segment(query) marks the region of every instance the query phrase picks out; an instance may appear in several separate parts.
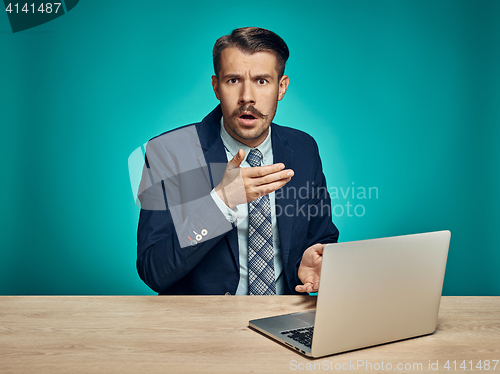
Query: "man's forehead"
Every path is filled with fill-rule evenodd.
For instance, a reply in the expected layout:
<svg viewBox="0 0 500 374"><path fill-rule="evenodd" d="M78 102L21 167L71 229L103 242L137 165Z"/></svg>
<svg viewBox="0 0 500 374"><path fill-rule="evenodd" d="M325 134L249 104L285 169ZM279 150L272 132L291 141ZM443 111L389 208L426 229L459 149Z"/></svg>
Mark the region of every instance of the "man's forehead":
<svg viewBox="0 0 500 374"><path fill-rule="evenodd" d="M221 65L220 69L222 74L239 73L244 73L245 71L249 71L253 74L270 74L277 73L278 63L276 56L273 52L267 51L261 51L250 53L245 52L235 47L228 47L223 50L221 54Z"/></svg>

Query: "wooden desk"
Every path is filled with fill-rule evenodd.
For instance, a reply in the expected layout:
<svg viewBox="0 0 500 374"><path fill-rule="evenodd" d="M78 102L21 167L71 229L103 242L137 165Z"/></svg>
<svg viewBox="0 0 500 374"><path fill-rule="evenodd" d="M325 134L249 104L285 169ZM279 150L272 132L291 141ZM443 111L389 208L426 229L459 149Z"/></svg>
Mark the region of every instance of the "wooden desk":
<svg viewBox="0 0 500 374"><path fill-rule="evenodd" d="M186 296L182 297L132 296L0 296L0 373L163 373L236 373L351 372L352 366L348 369L349 362L372 364L372 371L360 366L358 372L387 372L388 363L393 364L392 373L400 372L395 365L422 363L421 371L418 366L405 372L437 372L428 368L429 364L438 361L439 372L480 372L475 367L479 361L490 360L490 372L500 373L500 362L493 371L494 360L500 360L500 297L442 297L438 330L433 335L312 360L304 357L247 328L250 319L315 308L315 297L301 296L254 297L240 296ZM445 370L444 364L450 359L451 370ZM458 366L465 360L467 367L465 371ZM308 365L315 365L317 370L306 370ZM457 363L457 370L452 366L455 359ZM470 370L470 359L474 370Z"/></svg>

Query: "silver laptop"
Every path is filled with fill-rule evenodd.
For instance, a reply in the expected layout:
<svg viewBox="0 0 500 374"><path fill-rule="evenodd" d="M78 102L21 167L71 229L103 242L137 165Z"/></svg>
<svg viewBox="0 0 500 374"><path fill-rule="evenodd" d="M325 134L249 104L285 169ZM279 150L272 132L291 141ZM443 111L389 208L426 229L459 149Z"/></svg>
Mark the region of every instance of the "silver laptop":
<svg viewBox="0 0 500 374"><path fill-rule="evenodd" d="M437 326L437 320L451 233L447 231L435 232L378 239L332 244L327 245L324 250L319 291L315 310L253 320L248 323L250 327L309 357L319 357L433 333Z"/></svg>

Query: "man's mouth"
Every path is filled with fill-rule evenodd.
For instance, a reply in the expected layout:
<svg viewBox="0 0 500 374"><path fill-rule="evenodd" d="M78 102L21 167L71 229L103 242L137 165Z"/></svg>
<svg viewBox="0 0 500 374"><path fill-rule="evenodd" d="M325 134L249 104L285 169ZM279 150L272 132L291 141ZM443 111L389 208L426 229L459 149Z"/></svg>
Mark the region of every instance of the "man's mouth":
<svg viewBox="0 0 500 374"><path fill-rule="evenodd" d="M246 112L246 113L241 114L238 118L240 123L245 126L253 126L256 122L258 118L254 114Z"/></svg>
<svg viewBox="0 0 500 374"><path fill-rule="evenodd" d="M256 119L256 117L254 115L250 114L244 114L240 116L240 118L252 120L250 119Z"/></svg>

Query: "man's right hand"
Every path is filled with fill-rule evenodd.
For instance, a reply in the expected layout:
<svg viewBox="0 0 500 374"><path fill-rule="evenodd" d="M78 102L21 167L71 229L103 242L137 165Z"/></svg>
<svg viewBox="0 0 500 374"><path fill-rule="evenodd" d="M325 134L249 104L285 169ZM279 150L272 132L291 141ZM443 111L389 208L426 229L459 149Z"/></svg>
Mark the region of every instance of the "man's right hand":
<svg viewBox="0 0 500 374"><path fill-rule="evenodd" d="M282 187L291 180L294 173L292 169L283 170L286 166L281 163L266 166L256 167L241 168L240 165L246 155L242 148L228 163L224 175L221 182L215 189L216 192L228 207L232 209L240 204L247 203L272 192Z"/></svg>

